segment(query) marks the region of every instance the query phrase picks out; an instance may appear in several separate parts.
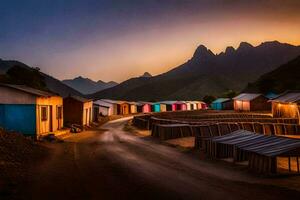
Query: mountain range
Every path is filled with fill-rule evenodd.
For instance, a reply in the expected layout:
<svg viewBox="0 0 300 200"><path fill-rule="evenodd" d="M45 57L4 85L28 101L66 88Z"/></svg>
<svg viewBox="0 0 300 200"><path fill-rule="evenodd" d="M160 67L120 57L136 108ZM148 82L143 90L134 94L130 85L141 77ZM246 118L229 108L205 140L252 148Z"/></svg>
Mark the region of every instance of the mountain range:
<svg viewBox="0 0 300 200"><path fill-rule="evenodd" d="M262 75L273 70L300 55L300 46L294 46L289 44L281 43L277 41L265 42L255 47L250 44L245 42L241 42L238 48L227 47L225 51L219 54L215 54L204 46L200 45L196 50L192 58L183 64L167 72L157 76L151 77L138 77L127 80L114 87L89 95L89 97L96 99L105 98L132 100L130 101L141 100L148 101L185 99L188 100L201 99L206 95L213 95L218 96L229 90L238 91L242 91L250 82L254 82Z"/></svg>
<svg viewBox="0 0 300 200"><path fill-rule="evenodd" d="M75 89L83 94L89 94L93 93L116 86L118 83L112 81L108 82L104 82L100 80L96 82L88 78L84 78L80 76L73 79L63 80L62 82L72 88Z"/></svg>
<svg viewBox="0 0 300 200"><path fill-rule="evenodd" d="M84 96L95 99L105 98L135 101L141 100L146 101L171 100L197 100L202 98L207 95L219 96L228 91L257 91L266 92L271 91L276 92L280 92L287 89L295 89L299 88L299 64L300 46L295 46L288 44L273 41L271 42L265 42L255 47L248 43L242 42L236 50L232 47L227 47L225 51L219 54L215 54L204 46L200 45L196 50L192 58L183 64L165 73L153 77L148 71L141 76L130 79L119 84L112 82L105 83L100 81L96 82L86 78L80 77L70 80L61 81L42 72L38 69L17 61L10 61L0 60L0 82L4 82L20 84L25 84L38 89L43 89L51 91L64 97L71 95ZM87 94L94 91L98 91L92 94Z"/></svg>

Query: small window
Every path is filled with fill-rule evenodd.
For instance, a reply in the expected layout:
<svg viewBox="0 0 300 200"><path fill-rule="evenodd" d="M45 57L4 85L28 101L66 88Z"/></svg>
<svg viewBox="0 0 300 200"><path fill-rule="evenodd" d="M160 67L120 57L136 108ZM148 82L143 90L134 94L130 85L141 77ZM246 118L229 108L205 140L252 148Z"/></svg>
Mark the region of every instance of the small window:
<svg viewBox="0 0 300 200"><path fill-rule="evenodd" d="M47 121L48 117L47 108L48 107L45 106L41 107L41 120L43 121Z"/></svg>
<svg viewBox="0 0 300 200"><path fill-rule="evenodd" d="M62 106L58 106L57 109L57 119L62 119Z"/></svg>

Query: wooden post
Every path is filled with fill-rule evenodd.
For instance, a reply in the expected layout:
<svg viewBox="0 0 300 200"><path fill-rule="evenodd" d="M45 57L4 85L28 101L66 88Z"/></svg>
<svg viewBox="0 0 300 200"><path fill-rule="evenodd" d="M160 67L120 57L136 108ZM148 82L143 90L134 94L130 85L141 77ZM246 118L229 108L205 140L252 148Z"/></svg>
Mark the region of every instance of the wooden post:
<svg viewBox="0 0 300 200"><path fill-rule="evenodd" d="M219 123L217 123L218 135L221 136L220 126Z"/></svg>
<svg viewBox="0 0 300 200"><path fill-rule="evenodd" d="M183 127L180 127L180 137L184 137L184 132Z"/></svg>

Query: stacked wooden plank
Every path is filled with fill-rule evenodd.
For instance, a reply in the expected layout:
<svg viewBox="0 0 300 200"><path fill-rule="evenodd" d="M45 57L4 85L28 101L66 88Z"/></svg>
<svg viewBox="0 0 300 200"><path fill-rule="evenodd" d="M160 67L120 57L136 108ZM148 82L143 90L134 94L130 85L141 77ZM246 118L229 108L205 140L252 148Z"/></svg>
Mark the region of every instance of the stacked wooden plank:
<svg viewBox="0 0 300 200"><path fill-rule="evenodd" d="M165 140L178 138L185 137L194 136L193 132L191 130L190 126L187 124L162 124L155 126L155 127L152 131L152 136L160 138L161 140Z"/></svg>
<svg viewBox="0 0 300 200"><path fill-rule="evenodd" d="M249 160L249 169L256 172L269 174L277 172L277 166L276 157L288 157L288 171L292 173L291 166L291 161L290 161L292 157L296 158L297 169L293 172L300 173L299 167L300 149L300 140L275 136L270 136L258 134L251 132L243 130L239 130L229 134L221 136L213 137L207 140L206 141L206 153L213 158L233 158L234 161L242 161Z"/></svg>
<svg viewBox="0 0 300 200"><path fill-rule="evenodd" d="M265 123L251 123L245 122L247 123L238 122L240 123L217 123L213 125L207 125L207 128L211 134L207 136L207 130L206 132L196 131L195 134L195 148L201 149L204 148L205 140L211 137L217 136L213 130L218 130L218 133L221 137L221 135L225 135L233 131L238 130L245 130L265 135L300 135L300 125L296 124L287 124ZM197 126L194 127L197 128Z"/></svg>
<svg viewBox="0 0 300 200"><path fill-rule="evenodd" d="M141 129L149 129L149 125L150 127L149 123L151 116L150 114L146 114L148 115L143 115L135 116L132 121L133 125Z"/></svg>
<svg viewBox="0 0 300 200"><path fill-rule="evenodd" d="M200 112L180 112L152 114L134 117L133 124L139 128L152 130L152 135L159 138L168 139L191 136L195 136L195 148L204 148L204 140L210 137L223 135L241 129L263 134L270 135L299 134L300 134L299 128L297 125L297 119L293 118L272 118L270 115L257 113L239 113L227 112L229 113L221 112ZM183 132L185 134L172 134L175 133L182 133L182 127L186 127L189 126L189 130L187 127ZM170 136L166 135L170 133Z"/></svg>

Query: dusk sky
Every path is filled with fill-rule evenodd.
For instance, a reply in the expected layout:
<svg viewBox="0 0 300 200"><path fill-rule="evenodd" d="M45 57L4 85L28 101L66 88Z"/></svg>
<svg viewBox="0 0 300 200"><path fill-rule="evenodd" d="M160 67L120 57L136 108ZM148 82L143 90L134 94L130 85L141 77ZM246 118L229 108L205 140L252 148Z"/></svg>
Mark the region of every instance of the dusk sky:
<svg viewBox="0 0 300 200"><path fill-rule="evenodd" d="M155 75L162 73L184 62L190 58L198 45L203 44L216 53L223 51L227 46L237 47L242 40L257 45L264 41L276 40L300 46L300 0L178 0L25 0L0 0L0 59L18 60L30 65L40 67L42 71L54 76L59 79L73 78L79 75L97 80L112 81L123 81L131 77L140 75L147 71Z"/></svg>

